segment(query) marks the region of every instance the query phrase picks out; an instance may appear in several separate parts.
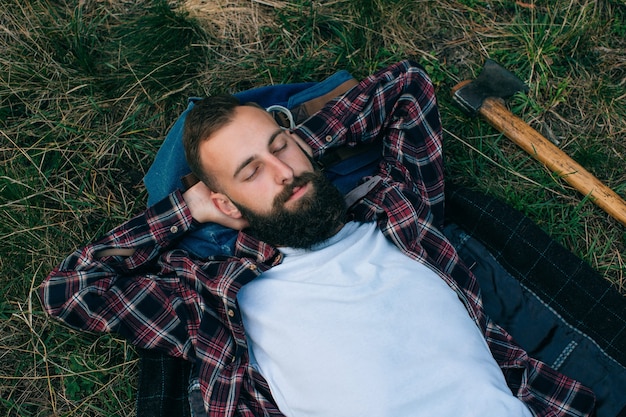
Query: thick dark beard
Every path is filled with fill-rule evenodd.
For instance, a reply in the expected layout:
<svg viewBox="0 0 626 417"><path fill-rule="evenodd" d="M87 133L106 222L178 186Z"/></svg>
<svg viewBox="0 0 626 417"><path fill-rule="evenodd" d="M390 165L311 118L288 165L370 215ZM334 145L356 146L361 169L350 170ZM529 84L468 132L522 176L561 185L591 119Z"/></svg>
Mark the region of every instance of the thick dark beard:
<svg viewBox="0 0 626 417"><path fill-rule="evenodd" d="M321 172L317 171L300 175L275 198L271 212L267 214L255 212L246 207L234 202L242 214L248 221L250 226L249 233L262 241L273 245L307 249L333 236L340 228L345 221L346 209L344 198L337 188L328 181ZM300 199L297 206L289 210L285 207L285 203L291 196L295 187L302 186L310 182L312 186L312 191Z"/></svg>

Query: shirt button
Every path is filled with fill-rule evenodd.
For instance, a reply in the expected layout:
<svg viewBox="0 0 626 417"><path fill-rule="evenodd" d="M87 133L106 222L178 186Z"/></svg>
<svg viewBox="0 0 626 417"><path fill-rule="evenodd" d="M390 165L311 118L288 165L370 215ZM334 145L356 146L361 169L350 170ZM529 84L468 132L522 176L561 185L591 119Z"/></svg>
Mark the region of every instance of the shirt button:
<svg viewBox="0 0 626 417"><path fill-rule="evenodd" d="M178 231L179 230L177 226L176 227L175 225L170 228L170 232L173 234L176 234Z"/></svg>
<svg viewBox="0 0 626 417"><path fill-rule="evenodd" d="M257 266L254 264L251 264L247 265L247 268L253 271L256 271L257 270Z"/></svg>
<svg viewBox="0 0 626 417"><path fill-rule="evenodd" d="M333 139L331 135L329 135L325 137L325 141L328 143L330 143Z"/></svg>
<svg viewBox="0 0 626 417"><path fill-rule="evenodd" d="M232 318L235 316L235 311L233 309L229 309L228 312L228 316Z"/></svg>

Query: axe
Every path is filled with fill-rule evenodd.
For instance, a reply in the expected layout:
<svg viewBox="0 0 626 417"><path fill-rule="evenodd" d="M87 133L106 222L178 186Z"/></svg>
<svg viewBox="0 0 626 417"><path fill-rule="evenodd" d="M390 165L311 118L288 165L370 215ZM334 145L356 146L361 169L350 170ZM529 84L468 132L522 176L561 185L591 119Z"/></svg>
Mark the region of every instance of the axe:
<svg viewBox="0 0 626 417"><path fill-rule="evenodd" d="M528 87L516 76L492 60L486 60L483 68L477 79L462 82L452 89L453 99L458 104L467 112L471 114L480 114L494 127L532 156L584 195L589 197L598 206L621 223L626 226L626 202L617 194L551 142L507 109L502 99L507 98L519 91L528 91Z"/></svg>

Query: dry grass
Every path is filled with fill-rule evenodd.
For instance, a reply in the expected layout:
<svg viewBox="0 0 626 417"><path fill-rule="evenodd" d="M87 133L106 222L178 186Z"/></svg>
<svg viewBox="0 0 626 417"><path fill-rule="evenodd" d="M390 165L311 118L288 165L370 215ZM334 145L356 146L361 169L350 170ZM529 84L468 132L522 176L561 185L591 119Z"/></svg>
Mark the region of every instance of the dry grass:
<svg viewBox="0 0 626 417"><path fill-rule="evenodd" d="M625 142L626 124L626 6L620 1L569 0L522 2L503 0L416 1L400 0L340 0L311 2L303 0L192 0L168 3L155 1L95 0L50 2L7 0L0 5L0 157L0 353L0 416L131 416L137 365L134 350L115 336L86 335L69 330L44 316L35 293L38 283L69 252L142 209L146 198L141 181L166 131L186 105L186 97L237 91L266 84L318 80L344 67L360 78L387 64L408 56L426 66L437 86L446 135L448 178L501 197L522 211L626 293L626 228L608 217L479 120L471 120L451 103L448 90L459 81L476 75L485 57L497 59L528 82L532 92L511 102L512 109L626 198Z"/></svg>

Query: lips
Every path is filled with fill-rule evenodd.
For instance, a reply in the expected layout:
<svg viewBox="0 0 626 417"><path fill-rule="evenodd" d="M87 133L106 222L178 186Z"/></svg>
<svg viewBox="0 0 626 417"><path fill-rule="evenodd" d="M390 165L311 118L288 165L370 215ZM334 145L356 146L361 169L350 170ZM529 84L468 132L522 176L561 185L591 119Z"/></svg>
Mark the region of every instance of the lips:
<svg viewBox="0 0 626 417"><path fill-rule="evenodd" d="M293 188L291 196L289 197L287 201L293 201L298 199L302 197L307 192L310 183L306 183L305 185L301 186L297 186Z"/></svg>
<svg viewBox="0 0 626 417"><path fill-rule="evenodd" d="M288 202L298 200L310 191L314 186L316 174L312 172L310 173L305 173L295 178L293 182L285 186L282 191L278 194L274 200L273 207L278 208L282 207Z"/></svg>

